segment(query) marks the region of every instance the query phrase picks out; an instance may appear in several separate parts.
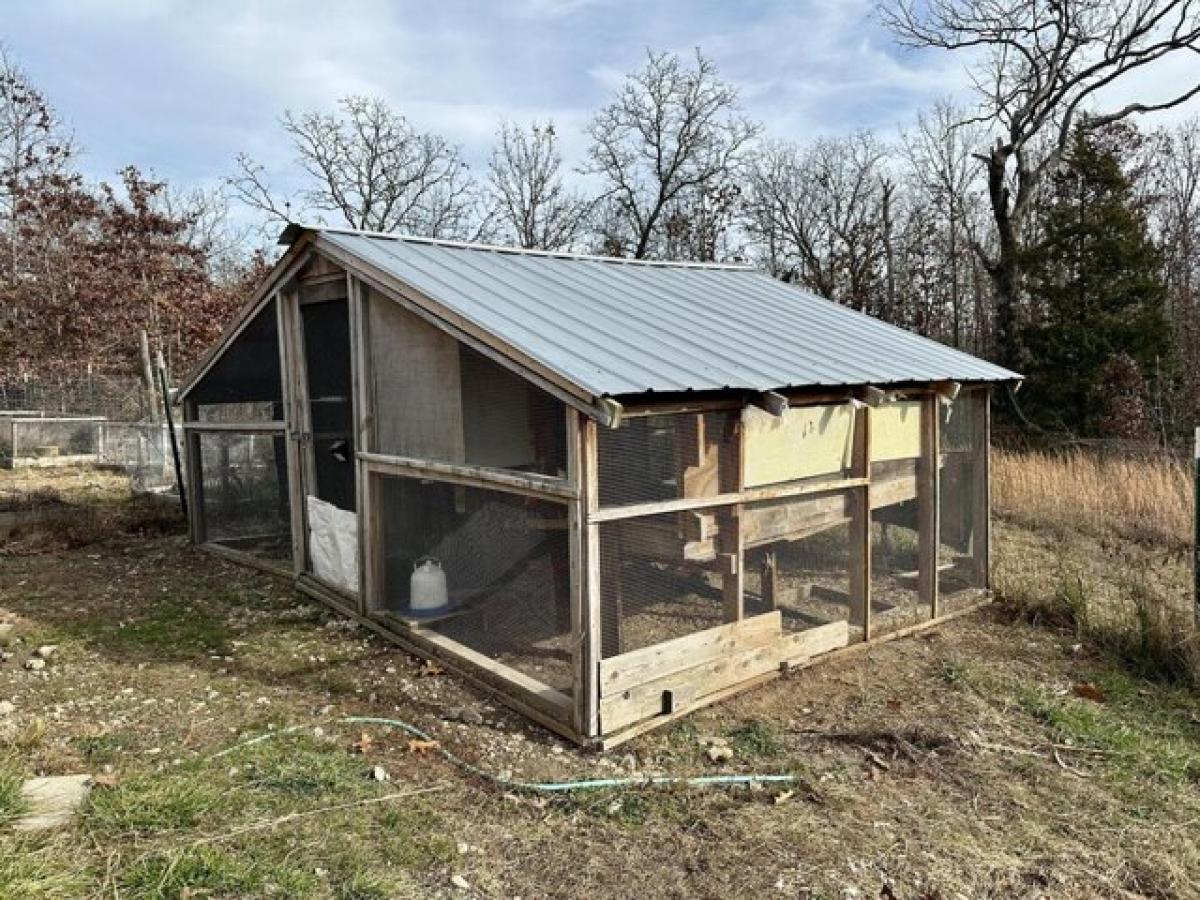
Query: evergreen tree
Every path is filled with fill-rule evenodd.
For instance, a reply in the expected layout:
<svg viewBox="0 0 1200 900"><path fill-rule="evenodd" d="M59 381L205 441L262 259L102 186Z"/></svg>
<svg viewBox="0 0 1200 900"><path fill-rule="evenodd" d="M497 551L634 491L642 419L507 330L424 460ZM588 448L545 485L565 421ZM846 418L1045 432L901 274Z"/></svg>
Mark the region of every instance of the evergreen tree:
<svg viewBox="0 0 1200 900"><path fill-rule="evenodd" d="M1144 436L1150 419L1145 401L1147 373L1156 372L1169 347L1164 303L1166 294L1160 253L1149 235L1144 211L1133 195L1130 178L1122 169L1122 155L1135 135L1127 131L1100 133L1078 127L1051 185L1040 238L1026 257L1031 314L1023 329L1023 370L1029 380L1020 400L1028 416L1045 427L1089 435Z"/></svg>

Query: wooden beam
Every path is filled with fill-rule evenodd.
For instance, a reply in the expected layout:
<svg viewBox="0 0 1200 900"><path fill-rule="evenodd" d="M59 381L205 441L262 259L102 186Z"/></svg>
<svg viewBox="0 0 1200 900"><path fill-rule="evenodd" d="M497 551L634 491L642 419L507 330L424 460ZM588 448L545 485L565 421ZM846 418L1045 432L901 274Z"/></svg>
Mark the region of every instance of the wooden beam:
<svg viewBox="0 0 1200 900"><path fill-rule="evenodd" d="M779 677L785 671L782 666L700 698L671 712L646 719L636 724L612 733L606 733L598 744L599 749L607 752L634 738L691 714L697 710L766 684ZM869 652L879 645L938 627L945 623L977 612L992 602L990 597L977 603L956 610L943 616L940 620L929 620L884 634L869 643L861 642L834 649L822 654L793 660L785 669L789 673L805 669L815 664L836 662Z"/></svg>
<svg viewBox="0 0 1200 900"><path fill-rule="evenodd" d="M410 477L424 477L473 486L558 500L579 498L577 489L566 479L492 468L411 458L378 453L360 452L358 457L370 470Z"/></svg>
<svg viewBox="0 0 1200 900"><path fill-rule="evenodd" d="M991 428L990 401L991 387L986 387L970 395L978 400L972 403L973 425L972 432L975 440L980 446L975 447L976 459L973 476L972 521L972 548L973 566L977 577L986 589L991 589L992 528L991 523L991 461L990 444Z"/></svg>
<svg viewBox="0 0 1200 900"><path fill-rule="evenodd" d="M599 525L594 521L599 502L598 479L598 424L590 418L584 418L580 434L583 514L583 587L581 599L583 604L582 640L581 649L583 681L579 686L583 701L579 733L588 737L599 736L599 667L602 656L602 640L603 628Z"/></svg>
<svg viewBox="0 0 1200 900"><path fill-rule="evenodd" d="M788 665L794 660L804 660L847 645L849 628L845 622L839 621L776 638L756 646L744 646L729 652L707 657L696 664L636 683L602 696L600 705L602 730L605 735L643 720L675 711L667 708L668 696L672 706L692 706L704 698ZM676 702L679 697L687 698L683 705Z"/></svg>
<svg viewBox="0 0 1200 900"><path fill-rule="evenodd" d="M596 511L594 518L598 523L668 513L679 512L836 492L864 486L868 481L865 477L814 480L809 479L764 487L722 492L708 497L688 497L670 500L607 507Z"/></svg>
<svg viewBox="0 0 1200 900"><path fill-rule="evenodd" d="M570 619L570 639L573 679L573 726L578 733L586 733L587 709L585 694L593 688L589 677L585 646L587 627L587 597L584 587L586 569L585 508L585 474L583 470L582 430L579 413L569 406L563 411L566 418L567 482L578 495L568 503L568 540Z"/></svg>
<svg viewBox="0 0 1200 900"><path fill-rule="evenodd" d="M287 429L286 420L279 420L235 423L194 421L196 422L184 422L183 427L185 432L204 433L232 432L237 433L284 433Z"/></svg>
<svg viewBox="0 0 1200 900"><path fill-rule="evenodd" d="M777 611L718 626L635 650L603 660L599 663L599 685L602 698L618 694L642 684L739 652L760 647L778 641L783 635L781 614Z"/></svg>
<svg viewBox="0 0 1200 900"><path fill-rule="evenodd" d="M936 619L940 614L939 577L940 518L940 433L941 401L937 396L925 399L922 404L922 444L918 470L918 595L928 606L930 616Z"/></svg>
<svg viewBox="0 0 1200 900"><path fill-rule="evenodd" d="M851 548L849 577L850 593L850 623L862 628L864 641L869 638L871 619L871 516L872 500L870 476L870 429L871 407L863 406L855 412L855 443L853 452L852 472L863 480L860 488L853 493L850 503L851 529Z"/></svg>

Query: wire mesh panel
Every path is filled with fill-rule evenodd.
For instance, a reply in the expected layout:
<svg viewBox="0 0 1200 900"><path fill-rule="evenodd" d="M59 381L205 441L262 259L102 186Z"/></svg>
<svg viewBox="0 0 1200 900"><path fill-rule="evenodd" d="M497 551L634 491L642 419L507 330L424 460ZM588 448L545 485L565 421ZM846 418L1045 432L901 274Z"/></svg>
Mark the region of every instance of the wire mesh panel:
<svg viewBox="0 0 1200 900"><path fill-rule="evenodd" d="M135 489L148 490L175 485L175 477L170 433L165 423L127 423L103 422L100 429L99 462L104 465L118 467L126 471L130 476ZM180 441L181 462L185 442Z"/></svg>
<svg viewBox="0 0 1200 900"><path fill-rule="evenodd" d="M722 483L728 483L728 470L736 462L738 411L716 412L626 418L617 429L598 429L599 501L601 506L614 506L674 499L710 497L722 492Z"/></svg>
<svg viewBox="0 0 1200 900"><path fill-rule="evenodd" d="M607 658L721 625L727 620L717 532L729 508L659 514L606 522L599 525L599 536L602 655Z"/></svg>
<svg viewBox="0 0 1200 900"><path fill-rule="evenodd" d="M93 418L36 418L36 419L12 419L12 457L17 460L34 460L50 464L57 457L96 457L100 448L100 420Z"/></svg>
<svg viewBox="0 0 1200 900"><path fill-rule="evenodd" d="M376 420L374 450L390 455L497 468L561 477L566 474L566 412L564 404L522 377L469 348L387 298L372 292L368 298L368 328L370 351L370 373Z"/></svg>
<svg viewBox="0 0 1200 900"><path fill-rule="evenodd" d="M0 467L8 467L12 465L13 457L13 421L11 417L0 415Z"/></svg>
<svg viewBox="0 0 1200 900"><path fill-rule="evenodd" d="M922 401L904 401L889 404L871 411L871 510L872 633L878 635L932 618L932 606L919 592L921 506L927 499L920 487L922 443Z"/></svg>
<svg viewBox="0 0 1200 900"><path fill-rule="evenodd" d="M343 510L354 511L356 507L354 463L355 448L348 302L344 299L302 304L299 309L303 327L303 340L312 433L312 452L314 484L307 486L317 497Z"/></svg>
<svg viewBox="0 0 1200 900"><path fill-rule="evenodd" d="M220 355L208 371L192 390L189 399L197 403L197 421L227 423L281 420L283 415L279 341L276 308L272 300L252 319L238 336Z"/></svg>
<svg viewBox="0 0 1200 900"><path fill-rule="evenodd" d="M221 432L198 434L201 513L206 540L233 548L267 560L291 560L290 515L284 435Z"/></svg>
<svg viewBox="0 0 1200 900"><path fill-rule="evenodd" d="M567 508L563 504L499 491L413 478L374 474L372 483L381 529L383 596L387 611L450 638L460 644L567 694L573 686Z"/></svg>
<svg viewBox="0 0 1200 900"><path fill-rule="evenodd" d="M747 616L779 610L784 632L797 632L833 622L848 622L851 641L862 639L862 590L851 574L862 561L860 542L853 527L854 494L848 491L748 505L744 513L746 542L745 567L745 612Z"/></svg>
<svg viewBox="0 0 1200 900"><path fill-rule="evenodd" d="M940 548L939 592L943 611L949 612L980 599L987 585L986 532L988 513L988 496L986 480L986 420L988 397L987 390L962 391L952 404L941 407Z"/></svg>

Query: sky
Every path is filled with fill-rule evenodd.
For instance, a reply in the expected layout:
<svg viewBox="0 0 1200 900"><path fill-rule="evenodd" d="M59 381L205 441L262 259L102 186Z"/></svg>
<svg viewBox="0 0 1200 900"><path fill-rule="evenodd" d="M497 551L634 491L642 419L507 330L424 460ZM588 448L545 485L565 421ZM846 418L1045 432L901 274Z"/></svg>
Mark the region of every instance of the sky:
<svg viewBox="0 0 1200 900"><path fill-rule="evenodd" d="M283 111L329 110L346 94L380 95L417 126L459 143L472 166L484 167L498 122L553 118L568 162L579 162L587 146L582 129L627 73L642 65L648 48L689 53L698 47L717 64L723 77L738 86L746 113L763 122L768 136L798 141L868 127L893 135L922 108L943 97L971 98L963 59L952 54L902 49L875 21L874 4L855 0L747 0L482 0L345 0L261 0L108 0L0 0L0 41L69 122L85 152L81 167L91 177L112 179L119 168L131 163L182 186L217 184L234 170L234 155L245 151L285 183L294 159L277 121ZM1172 65L1123 91L1166 89L1196 75ZM1173 116L1200 113L1200 100Z"/></svg>

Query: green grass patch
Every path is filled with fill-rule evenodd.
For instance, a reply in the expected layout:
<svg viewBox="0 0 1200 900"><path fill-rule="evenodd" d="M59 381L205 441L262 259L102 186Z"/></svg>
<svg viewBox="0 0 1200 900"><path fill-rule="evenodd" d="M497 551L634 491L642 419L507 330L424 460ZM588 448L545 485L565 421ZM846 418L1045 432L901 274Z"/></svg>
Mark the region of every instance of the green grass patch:
<svg viewBox="0 0 1200 900"><path fill-rule="evenodd" d="M366 763L333 744L321 742L307 734L286 734L243 749L223 758L226 763L238 767L231 787L244 794L249 793L271 806L292 805L295 800L335 794L346 800L368 795L375 789L366 776Z"/></svg>
<svg viewBox="0 0 1200 900"><path fill-rule="evenodd" d="M751 719L724 732L736 757L757 757L772 758L781 755L786 748L775 726L765 720Z"/></svg>
<svg viewBox="0 0 1200 900"><path fill-rule="evenodd" d="M1017 705L1052 730L1055 742L1100 751L1097 759L1105 770L1119 776L1141 779L1152 779L1174 784L1200 782L1200 737L1194 724L1178 715L1164 714L1162 707L1151 699L1155 694L1115 690L1105 703L1052 695L1038 686L1022 685L1016 691ZM1123 683L1119 680L1112 683L1114 687Z"/></svg>
<svg viewBox="0 0 1200 900"><path fill-rule="evenodd" d="M26 804L22 796L23 777L18 766L13 762L0 758L0 828L19 817L26 810Z"/></svg>
<svg viewBox="0 0 1200 900"><path fill-rule="evenodd" d="M195 605L180 600L156 598L148 601L143 612L123 621L115 621L111 613L83 616L66 621L58 629L57 638L78 641L109 653L118 653L135 658L150 657L160 660L184 660L207 654L230 654L231 635L225 619Z"/></svg>
<svg viewBox="0 0 1200 900"><path fill-rule="evenodd" d="M176 770L169 773L141 775L124 781L114 788L92 791L84 810L84 822L95 837L102 839L113 839L132 834L153 835L196 828L212 811L221 810L228 814L231 800L214 780L201 772L183 772Z"/></svg>
<svg viewBox="0 0 1200 900"><path fill-rule="evenodd" d="M214 846L203 846L152 854L131 865L122 872L121 884L129 896L149 900L175 900L185 895L226 897L259 896L265 892L268 883L261 866Z"/></svg>
<svg viewBox="0 0 1200 900"><path fill-rule="evenodd" d="M76 859L64 860L61 850L43 844L41 838L21 836L9 838L0 835L0 897L24 900L61 900L85 896L84 885L86 875Z"/></svg>

